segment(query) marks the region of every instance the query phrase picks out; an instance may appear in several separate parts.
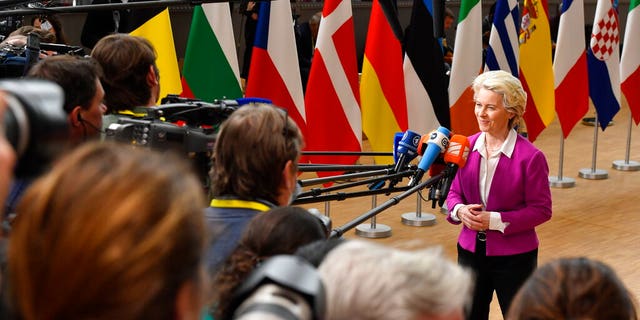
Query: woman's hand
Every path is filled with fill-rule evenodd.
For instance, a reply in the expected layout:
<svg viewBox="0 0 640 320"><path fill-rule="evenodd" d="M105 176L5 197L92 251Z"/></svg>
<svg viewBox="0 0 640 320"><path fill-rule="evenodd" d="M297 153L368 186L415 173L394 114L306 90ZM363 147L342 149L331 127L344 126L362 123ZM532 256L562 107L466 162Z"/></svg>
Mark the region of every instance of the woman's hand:
<svg viewBox="0 0 640 320"><path fill-rule="evenodd" d="M475 231L486 231L489 227L490 216L490 212L484 210L483 205L479 204L470 204L462 207L458 210L458 215L462 223L468 228Z"/></svg>

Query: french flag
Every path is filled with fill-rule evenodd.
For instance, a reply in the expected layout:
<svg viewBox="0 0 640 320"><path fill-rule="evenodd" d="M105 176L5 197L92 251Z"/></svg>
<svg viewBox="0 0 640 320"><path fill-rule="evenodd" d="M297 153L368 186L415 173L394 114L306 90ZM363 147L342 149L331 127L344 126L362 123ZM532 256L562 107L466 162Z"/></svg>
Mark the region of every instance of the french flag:
<svg viewBox="0 0 640 320"><path fill-rule="evenodd" d="M586 52L584 38L578 36L584 29L584 0L563 0L553 67L555 76L555 107L562 129L564 138L567 138L572 129L587 112L589 105L589 88L586 57Z"/></svg>
<svg viewBox="0 0 640 320"><path fill-rule="evenodd" d="M306 120L304 104L304 98L296 48L291 8L289 0L275 0L271 1L259 2L260 8L254 46L252 53L251 66L245 92L245 97L257 97L269 99L275 105L286 109L289 116L295 121L302 132L303 136L306 136Z"/></svg>
<svg viewBox="0 0 640 320"><path fill-rule="evenodd" d="M587 60L589 77L589 93L597 113L598 121L604 131L609 123L620 109L621 90L620 83L620 68L619 45L620 41L619 28L619 23L617 10L612 0L598 0L594 20L589 49L587 53Z"/></svg>

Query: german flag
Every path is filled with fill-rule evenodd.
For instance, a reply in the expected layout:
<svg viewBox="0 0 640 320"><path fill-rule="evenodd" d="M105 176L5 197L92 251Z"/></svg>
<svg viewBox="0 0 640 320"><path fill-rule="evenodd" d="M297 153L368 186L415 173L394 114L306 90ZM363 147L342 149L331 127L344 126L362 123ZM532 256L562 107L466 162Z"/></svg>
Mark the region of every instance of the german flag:
<svg viewBox="0 0 640 320"><path fill-rule="evenodd" d="M365 48L360 87L363 131L369 139L372 151L391 151L393 147L393 139L396 132L405 132L408 128L408 120L403 68L402 31L397 15L397 11L392 0L373 0ZM393 164L393 157L375 157L375 162L381 164Z"/></svg>

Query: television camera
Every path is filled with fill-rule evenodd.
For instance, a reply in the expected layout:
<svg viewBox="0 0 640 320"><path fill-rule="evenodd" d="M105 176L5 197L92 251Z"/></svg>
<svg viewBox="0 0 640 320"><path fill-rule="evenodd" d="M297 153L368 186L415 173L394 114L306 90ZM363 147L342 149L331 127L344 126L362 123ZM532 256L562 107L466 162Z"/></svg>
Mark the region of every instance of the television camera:
<svg viewBox="0 0 640 320"><path fill-rule="evenodd" d="M133 112L145 115L141 117L133 117L123 116L118 118L117 122L109 125L105 132L105 139L127 143L137 146L146 147L164 151L169 150L187 154L194 164L194 168L206 187L208 187L208 174L210 167L210 159L219 126L240 106L236 100L218 100L213 103L204 102L199 100L186 99L171 95L161 100L166 103L158 106L137 108Z"/></svg>

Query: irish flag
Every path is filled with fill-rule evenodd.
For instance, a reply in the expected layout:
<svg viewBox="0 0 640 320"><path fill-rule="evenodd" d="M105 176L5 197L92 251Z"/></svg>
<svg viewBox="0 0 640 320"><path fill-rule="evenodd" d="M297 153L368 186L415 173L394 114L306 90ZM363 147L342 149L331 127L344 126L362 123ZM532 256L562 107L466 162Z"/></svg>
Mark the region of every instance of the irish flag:
<svg viewBox="0 0 640 320"><path fill-rule="evenodd" d="M228 3L208 3L194 8L191 26L187 44L183 68L182 85L183 89L181 96L191 98L195 98L211 102L217 99L227 98L232 99L243 97L240 83L238 63L235 47L233 29L229 5Z"/></svg>
<svg viewBox="0 0 640 320"><path fill-rule="evenodd" d="M622 54L620 67L621 83L621 89L626 98L636 125L640 124L640 0L631 0L628 13L624 39L624 44Z"/></svg>
<svg viewBox="0 0 640 320"><path fill-rule="evenodd" d="M468 136L478 132L479 128L475 116L474 111L473 92L471 88L471 84L474 79L482 70L483 57L482 36L482 19L481 4L479 0L462 0L460 8L458 25L455 40L455 44L456 52L453 58L449 88L449 98L451 118L451 129L456 133Z"/></svg>

